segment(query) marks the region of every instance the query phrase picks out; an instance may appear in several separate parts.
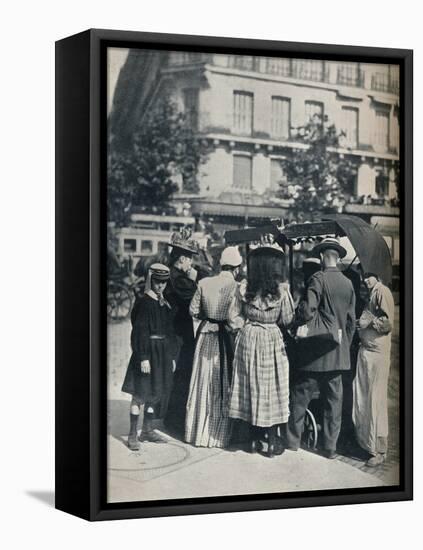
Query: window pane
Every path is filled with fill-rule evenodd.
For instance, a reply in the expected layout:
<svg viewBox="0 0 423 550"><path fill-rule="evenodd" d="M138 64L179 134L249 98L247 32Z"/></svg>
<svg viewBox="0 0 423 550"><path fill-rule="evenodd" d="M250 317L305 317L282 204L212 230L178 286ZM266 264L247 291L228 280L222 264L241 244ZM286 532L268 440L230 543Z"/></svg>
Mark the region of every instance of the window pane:
<svg viewBox="0 0 423 550"><path fill-rule="evenodd" d="M338 84L350 86L364 86L364 78L363 73L358 63L351 62L349 63L343 63L338 66L337 71L337 80Z"/></svg>
<svg viewBox="0 0 423 550"><path fill-rule="evenodd" d="M270 74L274 74L282 76L291 76L291 59L266 58L266 72Z"/></svg>
<svg viewBox="0 0 423 550"><path fill-rule="evenodd" d="M305 113L306 123L307 123L312 119L314 115L318 115L323 122L324 110L324 108L323 103L314 101L306 101L305 104Z"/></svg>
<svg viewBox="0 0 423 550"><path fill-rule="evenodd" d="M383 171L381 171L376 175L375 188L376 194L380 197L385 197L389 196L389 178L387 174Z"/></svg>
<svg viewBox="0 0 423 550"><path fill-rule="evenodd" d="M290 100L285 98L277 97L272 97L272 137L280 139L288 139L290 134Z"/></svg>
<svg viewBox="0 0 423 550"><path fill-rule="evenodd" d="M358 140L358 109L349 107L342 107L342 111L343 125L342 129L345 133L345 143L347 147L353 148L357 148Z"/></svg>
<svg viewBox="0 0 423 550"><path fill-rule="evenodd" d="M153 252L153 244L151 240L143 240L141 243L141 252L147 254L149 254Z"/></svg>
<svg viewBox="0 0 423 550"><path fill-rule="evenodd" d="M229 58L229 66L237 69L248 70L254 70L254 58L251 56L234 55L230 55Z"/></svg>
<svg viewBox="0 0 423 550"><path fill-rule="evenodd" d="M389 114L384 111L375 111L375 126L374 145L376 150L383 152L387 151L389 142Z"/></svg>
<svg viewBox="0 0 423 550"><path fill-rule="evenodd" d="M276 190L279 188L280 184L284 179L284 174L282 166L281 161L276 159L272 159L271 162L271 175L270 180L271 188L272 190Z"/></svg>
<svg viewBox="0 0 423 550"><path fill-rule="evenodd" d="M127 252L136 252L136 239L124 239L124 251Z"/></svg>
<svg viewBox="0 0 423 550"><path fill-rule="evenodd" d="M233 186L240 189L252 189L252 161L251 157L246 156L242 155L233 155Z"/></svg>
<svg viewBox="0 0 423 550"><path fill-rule="evenodd" d="M184 89L184 107L187 123L192 130L198 130L198 119L199 97L199 92L197 88Z"/></svg>
<svg viewBox="0 0 423 550"><path fill-rule="evenodd" d="M323 81L325 74L325 69L324 62L319 60L294 60L294 68L295 76L298 78L317 81Z"/></svg>
<svg viewBox="0 0 423 550"><path fill-rule="evenodd" d="M245 92L234 92L234 97L233 124L235 133L247 135L251 135L253 124L253 94Z"/></svg>

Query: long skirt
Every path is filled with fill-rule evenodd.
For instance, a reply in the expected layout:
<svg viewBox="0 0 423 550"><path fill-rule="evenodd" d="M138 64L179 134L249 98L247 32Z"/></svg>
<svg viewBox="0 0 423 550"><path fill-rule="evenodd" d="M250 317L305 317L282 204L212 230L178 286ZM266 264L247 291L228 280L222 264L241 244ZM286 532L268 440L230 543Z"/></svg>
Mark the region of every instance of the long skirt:
<svg viewBox="0 0 423 550"><path fill-rule="evenodd" d="M199 335L195 351L192 374L186 411L185 440L195 446L224 448L228 445L231 435L231 421L228 415L228 405L229 389L226 352L224 356L223 379L221 383L221 370L218 332L206 332Z"/></svg>
<svg viewBox="0 0 423 550"><path fill-rule="evenodd" d="M381 452L380 441L388 437L388 403L387 398L390 361L390 345L384 352L368 350L361 345L358 355L356 376L353 383L353 419L357 441L361 447L373 455Z"/></svg>
<svg viewBox="0 0 423 550"><path fill-rule="evenodd" d="M281 332L276 325L260 326L262 325L247 324L239 333L236 340L233 369L233 375L229 411L229 417L243 420L254 426L267 427L287 422L289 415L289 364Z"/></svg>
<svg viewBox="0 0 423 550"><path fill-rule="evenodd" d="M157 418L164 418L167 411L170 393L172 388L173 372L172 357L168 340L151 340L151 356L150 360L151 370L149 374L142 373L140 369L140 364L133 355L130 360L122 387L122 391L130 394L141 403L154 408L155 413Z"/></svg>
<svg viewBox="0 0 423 550"><path fill-rule="evenodd" d="M166 426L178 437L182 438L184 433L186 408L191 377L194 352L194 338L188 335L184 340L180 351L173 380L173 385L170 396L168 409L165 421Z"/></svg>

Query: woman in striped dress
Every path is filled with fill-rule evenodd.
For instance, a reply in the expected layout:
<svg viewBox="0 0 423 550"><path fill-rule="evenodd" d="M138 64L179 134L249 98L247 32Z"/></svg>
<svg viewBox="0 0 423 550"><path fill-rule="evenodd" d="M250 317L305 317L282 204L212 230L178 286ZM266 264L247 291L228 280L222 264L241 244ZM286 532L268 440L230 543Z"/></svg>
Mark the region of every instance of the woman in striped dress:
<svg viewBox="0 0 423 550"><path fill-rule="evenodd" d="M196 446L225 448L229 443L231 434L231 420L228 416L228 402L233 351L231 337L228 333L226 324L229 309L233 300L237 287L236 279L242 262L242 257L236 247L229 247L223 250L220 261L222 270L217 276L204 278L200 281L190 305L190 314L201 322L197 330L195 351L189 393L186 410L185 440Z"/></svg>
<svg viewBox="0 0 423 550"><path fill-rule="evenodd" d="M287 326L292 322L294 314L294 304L287 283L283 283L284 260L282 251L271 247L261 247L253 251L249 256L248 281L246 285L241 285L232 304L229 315L229 324L234 330L239 329L236 339L233 368L233 375L229 408L229 417L247 422L250 426L251 452L256 452L263 428L267 431L269 440L268 456L272 457L275 453L277 429L278 425L288 422L289 410L289 365L280 326Z"/></svg>

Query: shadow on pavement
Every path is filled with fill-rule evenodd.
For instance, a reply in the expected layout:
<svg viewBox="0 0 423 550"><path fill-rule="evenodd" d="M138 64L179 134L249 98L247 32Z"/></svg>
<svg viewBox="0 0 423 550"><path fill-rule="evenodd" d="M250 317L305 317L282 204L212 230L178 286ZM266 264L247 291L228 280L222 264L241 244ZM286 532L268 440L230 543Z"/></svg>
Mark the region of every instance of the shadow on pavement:
<svg viewBox="0 0 423 550"><path fill-rule="evenodd" d="M129 428L129 423L130 401L124 400L109 400L108 405L108 433L117 440L123 442L126 446L126 441ZM183 441L182 434L178 431L164 425L163 419L155 419L153 423L154 428L177 440ZM143 421L143 411L142 411L139 418L138 427L139 431L141 429Z"/></svg>

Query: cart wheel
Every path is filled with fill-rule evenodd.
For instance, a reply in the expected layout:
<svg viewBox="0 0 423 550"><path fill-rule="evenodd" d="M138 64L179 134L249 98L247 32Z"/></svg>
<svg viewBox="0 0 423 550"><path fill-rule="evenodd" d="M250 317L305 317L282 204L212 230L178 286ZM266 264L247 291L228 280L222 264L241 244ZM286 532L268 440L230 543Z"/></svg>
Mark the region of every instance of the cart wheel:
<svg viewBox="0 0 423 550"><path fill-rule="evenodd" d="M108 286L107 309L107 315L110 321L121 321L127 318L131 311L133 301L131 292L122 284L114 282L110 282Z"/></svg>
<svg viewBox="0 0 423 550"><path fill-rule="evenodd" d="M308 409L306 409L305 417L304 422L304 428L302 438L303 443L309 448L315 450L317 446L318 434L318 429L316 421L314 416L312 412Z"/></svg>

